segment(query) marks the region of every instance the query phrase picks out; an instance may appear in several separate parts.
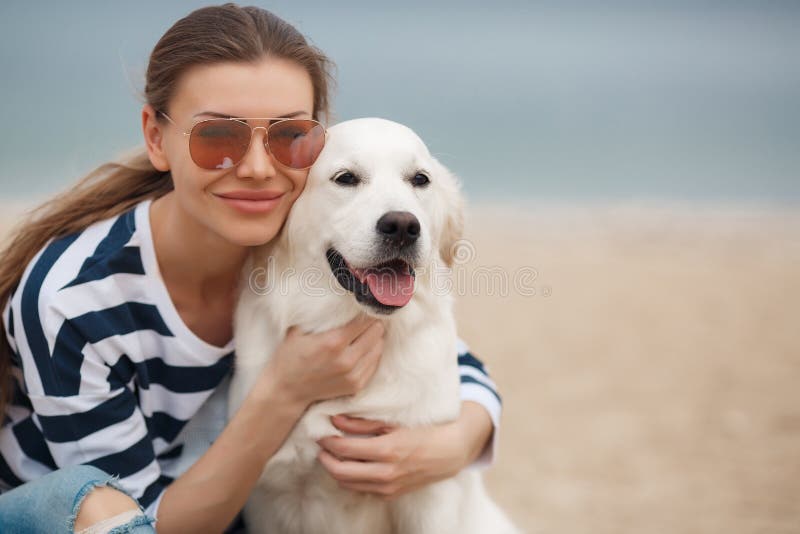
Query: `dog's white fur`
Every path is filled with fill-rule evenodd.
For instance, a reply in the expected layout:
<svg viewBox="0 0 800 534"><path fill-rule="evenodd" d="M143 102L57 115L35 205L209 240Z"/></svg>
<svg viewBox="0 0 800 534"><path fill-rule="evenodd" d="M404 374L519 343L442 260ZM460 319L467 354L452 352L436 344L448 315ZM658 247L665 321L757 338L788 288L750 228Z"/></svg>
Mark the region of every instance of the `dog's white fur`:
<svg viewBox="0 0 800 534"><path fill-rule="evenodd" d="M388 502L369 495L342 490L317 461L317 438L340 433L330 422L330 415L345 413L407 426L433 425L456 419L460 407L455 326L451 299L442 286L454 243L461 235L462 203L456 178L430 154L422 141L407 127L382 119L357 119L329 128L327 144L309 174L305 190L295 203L279 238L255 251L244 271L243 288L235 317L236 367L230 391L229 414L233 414L252 386L258 374L290 326L299 325L304 331L315 332L338 327L364 312L381 317L386 323L385 347L378 369L367 386L355 396L320 402L311 406L267 465L244 511L249 531L289 534L356 533L436 534L509 533L517 531L485 492L479 473L473 469ZM408 211L417 217L421 226L415 291L410 303L387 316L361 304L338 284L326 259L326 250L333 245L352 266L376 264L376 222L386 211ZM332 178L347 170L362 179L358 186L340 186ZM414 187L408 180L421 170L431 179L426 187Z"/></svg>

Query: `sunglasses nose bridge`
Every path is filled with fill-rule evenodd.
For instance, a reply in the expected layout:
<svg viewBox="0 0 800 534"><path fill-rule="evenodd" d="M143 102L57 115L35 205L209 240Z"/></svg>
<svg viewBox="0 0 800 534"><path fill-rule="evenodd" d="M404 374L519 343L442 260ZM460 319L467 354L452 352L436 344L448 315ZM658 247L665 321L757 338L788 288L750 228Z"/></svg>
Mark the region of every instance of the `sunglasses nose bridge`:
<svg viewBox="0 0 800 534"><path fill-rule="evenodd" d="M251 141L252 143L252 138L255 134L257 130L264 130L263 139L263 144L267 151L270 152L268 140L269 134L269 126L251 126Z"/></svg>
<svg viewBox="0 0 800 534"><path fill-rule="evenodd" d="M269 147L268 140L268 136L269 126L250 126L251 134L247 149L237 165L246 159L250 159L247 168L256 175L262 175L266 177L274 172L274 165L273 156ZM264 130L263 139L259 139L256 135L256 130ZM259 152L264 149L266 152Z"/></svg>

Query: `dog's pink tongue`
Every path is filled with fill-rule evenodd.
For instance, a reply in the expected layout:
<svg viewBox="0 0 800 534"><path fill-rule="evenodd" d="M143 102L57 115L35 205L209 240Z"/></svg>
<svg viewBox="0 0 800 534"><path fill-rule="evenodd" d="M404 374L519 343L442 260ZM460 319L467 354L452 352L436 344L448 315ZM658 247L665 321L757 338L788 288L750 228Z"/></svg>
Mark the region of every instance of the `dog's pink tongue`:
<svg viewBox="0 0 800 534"><path fill-rule="evenodd" d="M388 306L403 306L407 304L413 296L414 288L414 277L409 273L400 273L396 271L392 272L378 271L380 272L367 272L366 277L366 281L374 297L381 303Z"/></svg>

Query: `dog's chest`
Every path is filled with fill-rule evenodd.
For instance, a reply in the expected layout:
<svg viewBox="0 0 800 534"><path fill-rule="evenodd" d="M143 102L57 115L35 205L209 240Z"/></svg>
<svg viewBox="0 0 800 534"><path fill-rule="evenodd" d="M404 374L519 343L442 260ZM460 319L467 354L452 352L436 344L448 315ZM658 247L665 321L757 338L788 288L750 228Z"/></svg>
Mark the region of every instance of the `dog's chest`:
<svg viewBox="0 0 800 534"><path fill-rule="evenodd" d="M330 424L330 416L338 414L344 414L383 421L390 424L404 426L427 426L452 420L457 417L460 404L458 389L459 384L454 336L450 342L447 328L418 332L409 337L404 337L402 332L392 331L391 327L387 332L383 355L377 370L365 388L356 395L317 403L310 408L298 424L296 439L314 442L321 437L339 432Z"/></svg>
<svg viewBox="0 0 800 534"><path fill-rule="evenodd" d="M459 407L458 378L455 324L447 298L424 307L414 300L404 309L387 318L383 353L377 370L365 388L356 395L316 403L310 407L270 463L273 468L279 465L293 464L292 473L314 468L318 449L316 439L340 433L330 422L331 415L344 414L378 420L401 426L425 426L456 419ZM240 313L237 329L237 357L239 368L247 374L254 375L266 362L290 325L297 325L305 331L320 331L339 326L362 312L355 300L326 292L321 294L310 291L301 291L290 284L282 290L261 295L245 294L240 302ZM245 379L240 379L239 388L243 394L248 388Z"/></svg>

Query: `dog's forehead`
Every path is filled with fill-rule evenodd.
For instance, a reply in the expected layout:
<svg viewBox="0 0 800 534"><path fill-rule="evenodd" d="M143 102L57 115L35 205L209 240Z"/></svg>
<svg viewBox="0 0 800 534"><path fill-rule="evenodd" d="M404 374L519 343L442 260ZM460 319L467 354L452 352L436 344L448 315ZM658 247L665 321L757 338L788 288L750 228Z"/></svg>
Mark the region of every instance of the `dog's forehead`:
<svg viewBox="0 0 800 534"><path fill-rule="evenodd" d="M374 118L348 120L331 127L328 131L328 138L326 142L326 152L340 156L365 154L372 157L378 156L392 159L412 156L421 157L429 156L427 148L421 139L409 128L401 124L384 119Z"/></svg>

